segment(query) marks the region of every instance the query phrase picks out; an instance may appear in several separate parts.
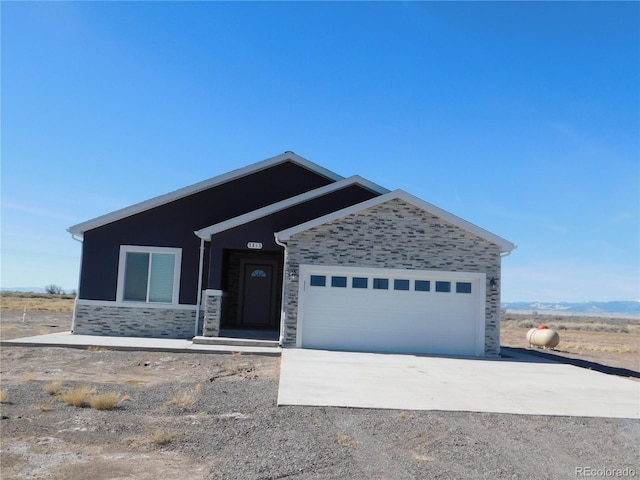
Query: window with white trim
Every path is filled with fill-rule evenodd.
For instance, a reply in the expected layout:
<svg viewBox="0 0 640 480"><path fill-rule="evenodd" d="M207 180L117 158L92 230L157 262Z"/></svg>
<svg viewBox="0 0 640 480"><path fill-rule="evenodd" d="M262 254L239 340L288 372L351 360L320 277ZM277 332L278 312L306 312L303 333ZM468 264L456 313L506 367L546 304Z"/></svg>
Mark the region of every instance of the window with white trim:
<svg viewBox="0 0 640 480"><path fill-rule="evenodd" d="M119 271L118 276L117 297L119 301L128 302L161 303L178 304L181 257L181 248L129 246L124 245L120 248Z"/></svg>

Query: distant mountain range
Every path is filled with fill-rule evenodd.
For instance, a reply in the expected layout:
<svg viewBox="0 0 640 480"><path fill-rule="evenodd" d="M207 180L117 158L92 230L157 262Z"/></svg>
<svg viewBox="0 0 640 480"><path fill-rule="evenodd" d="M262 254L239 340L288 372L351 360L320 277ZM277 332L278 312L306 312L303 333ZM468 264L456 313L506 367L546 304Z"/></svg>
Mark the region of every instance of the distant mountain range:
<svg viewBox="0 0 640 480"><path fill-rule="evenodd" d="M559 302L555 303L547 302L506 302L501 304L502 308L513 311L533 311L563 313L590 314L640 314L640 301L610 301L606 302L577 302L573 303L567 302Z"/></svg>

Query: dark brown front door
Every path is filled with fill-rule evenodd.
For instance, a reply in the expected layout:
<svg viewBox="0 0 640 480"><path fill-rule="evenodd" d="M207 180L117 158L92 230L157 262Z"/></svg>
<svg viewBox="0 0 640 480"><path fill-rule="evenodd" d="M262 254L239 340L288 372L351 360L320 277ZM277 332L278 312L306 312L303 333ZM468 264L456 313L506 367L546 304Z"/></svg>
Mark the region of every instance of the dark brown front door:
<svg viewBox="0 0 640 480"><path fill-rule="evenodd" d="M252 263L243 263L242 276L242 283L240 307L240 325L247 327L271 327L274 323L273 313L274 289L274 280L275 264L268 262L258 262Z"/></svg>

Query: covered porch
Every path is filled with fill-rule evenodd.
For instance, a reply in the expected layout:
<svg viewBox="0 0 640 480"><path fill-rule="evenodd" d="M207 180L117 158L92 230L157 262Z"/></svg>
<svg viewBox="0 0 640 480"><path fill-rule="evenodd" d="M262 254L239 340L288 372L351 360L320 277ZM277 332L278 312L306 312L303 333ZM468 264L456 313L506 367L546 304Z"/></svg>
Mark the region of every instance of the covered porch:
<svg viewBox="0 0 640 480"><path fill-rule="evenodd" d="M280 251L253 249L217 248L214 243L209 267L208 284L220 288L210 288L203 290L201 305L203 313L203 322L201 334L193 339L194 343L203 344L255 345L259 342L266 342L265 346L278 345L280 334L280 320L282 304L282 292L284 253Z"/></svg>

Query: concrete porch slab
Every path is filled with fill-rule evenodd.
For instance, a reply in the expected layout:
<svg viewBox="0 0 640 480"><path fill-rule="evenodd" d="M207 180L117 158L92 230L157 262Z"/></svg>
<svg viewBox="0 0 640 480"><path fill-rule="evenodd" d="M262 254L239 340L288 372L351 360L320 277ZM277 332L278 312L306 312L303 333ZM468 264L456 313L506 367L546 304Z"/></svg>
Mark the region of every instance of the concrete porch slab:
<svg viewBox="0 0 640 480"><path fill-rule="evenodd" d="M226 337L221 336L215 337L196 336L192 339L193 345L216 345L239 346L264 347L276 348L280 347L278 341L256 339L250 338Z"/></svg>
<svg viewBox="0 0 640 480"><path fill-rule="evenodd" d="M68 332L50 334L6 340L0 342L1 346L45 346L78 348L101 347L116 350L157 351L193 353L236 353L280 356L281 348L277 346L224 344L220 343L214 344L198 344L190 340L135 337L123 337L79 335Z"/></svg>
<svg viewBox="0 0 640 480"><path fill-rule="evenodd" d="M285 349L282 353L281 372L277 405L335 406L341 407L486 412L518 414L624 418L640 418L640 383L628 379L524 355L517 359L479 359L343 352L300 349Z"/></svg>

